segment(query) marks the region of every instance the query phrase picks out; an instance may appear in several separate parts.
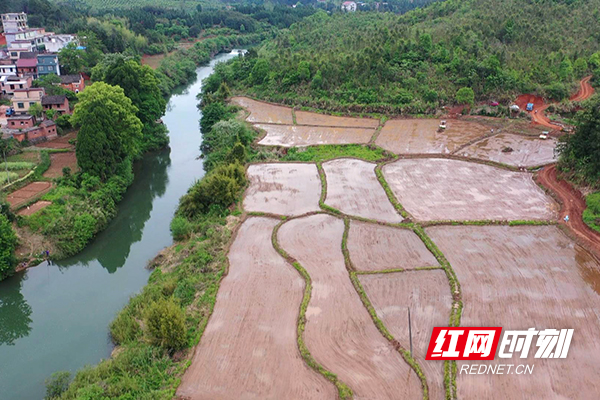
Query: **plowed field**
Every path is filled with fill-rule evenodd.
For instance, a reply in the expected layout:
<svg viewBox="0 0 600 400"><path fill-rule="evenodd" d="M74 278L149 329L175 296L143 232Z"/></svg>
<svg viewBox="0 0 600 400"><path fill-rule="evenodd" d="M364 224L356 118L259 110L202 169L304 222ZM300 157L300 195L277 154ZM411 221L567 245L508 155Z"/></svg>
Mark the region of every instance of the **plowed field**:
<svg viewBox="0 0 600 400"><path fill-rule="evenodd" d="M267 135L259 141L258 144L268 146L297 147L313 145L336 144L365 144L369 142L375 130L371 128L351 128L312 126L274 125L257 124L256 127L265 131Z"/></svg>

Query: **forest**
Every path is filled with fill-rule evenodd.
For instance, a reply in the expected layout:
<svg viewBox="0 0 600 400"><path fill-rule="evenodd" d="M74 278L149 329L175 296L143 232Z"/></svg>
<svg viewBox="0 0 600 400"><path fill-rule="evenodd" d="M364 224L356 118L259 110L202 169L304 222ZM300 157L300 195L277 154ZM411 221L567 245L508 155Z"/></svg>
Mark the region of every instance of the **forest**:
<svg viewBox="0 0 600 400"><path fill-rule="evenodd" d="M600 65L597 24L600 17L600 1L535 1L447 0L400 15L385 13L328 14L321 11L278 33L277 37L263 45L255 58L242 62L232 62L232 69L221 78L235 90L267 100L336 111L429 114L444 105L451 105L465 101L456 94L463 88L473 89L476 101L492 100L507 104L519 93L535 93L557 101L565 100L576 88L577 79L598 69Z"/></svg>

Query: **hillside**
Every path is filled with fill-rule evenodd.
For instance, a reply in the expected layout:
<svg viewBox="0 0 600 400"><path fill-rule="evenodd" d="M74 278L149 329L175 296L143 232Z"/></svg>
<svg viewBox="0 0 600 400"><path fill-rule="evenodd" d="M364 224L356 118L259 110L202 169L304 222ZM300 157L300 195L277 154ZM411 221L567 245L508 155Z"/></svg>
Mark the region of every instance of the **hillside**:
<svg viewBox="0 0 600 400"><path fill-rule="evenodd" d="M600 0L556 1L537 1L449 0L401 15L386 13L327 14L320 12L294 25L263 46L254 60L248 60L235 82L225 79L238 90L266 99L337 110L426 112L444 104L453 104L459 88L466 87L474 89L476 100L495 100L509 102L516 94L533 92L557 100L564 99L577 88L576 80L600 66L600 55L591 56L598 50L599 32L596 28L600 17ZM257 64L268 74L261 77L259 71L243 74Z"/></svg>

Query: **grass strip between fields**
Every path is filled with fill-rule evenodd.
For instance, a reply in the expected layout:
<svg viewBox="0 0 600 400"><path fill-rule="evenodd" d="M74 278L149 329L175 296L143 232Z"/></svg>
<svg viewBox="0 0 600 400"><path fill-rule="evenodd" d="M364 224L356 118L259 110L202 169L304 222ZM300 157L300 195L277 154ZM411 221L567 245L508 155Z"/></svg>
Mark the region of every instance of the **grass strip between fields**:
<svg viewBox="0 0 600 400"><path fill-rule="evenodd" d="M312 293L312 281L310 276L306 270L292 257L283 249L279 245L277 238L278 231L285 221L281 221L273 230L272 237L272 244L275 250L290 264L295 268L305 281L305 288L298 318L297 335L297 341L300 353L305 361L309 366L332 382L336 386L340 399L351 399L353 395L351 388L339 379L337 375L327 370L313 358L304 341L304 333L306 321L306 312Z"/></svg>
<svg viewBox="0 0 600 400"><path fill-rule="evenodd" d="M411 355L389 332L382 321L379 318L363 287L360 282L354 267L351 261L347 245L347 241L350 224L350 220L344 217L344 231L342 241L342 252L344 256L345 264L350 276L353 285L365 307L369 313L375 325L380 332L392 345L401 355L405 361L413 370L421 381L423 392L423 400L429 400L428 385L425 376L419 364Z"/></svg>
<svg viewBox="0 0 600 400"><path fill-rule="evenodd" d="M378 164L375 168L375 173L389 200L397 211L399 212L402 217L407 218L409 216L407 212L396 198L393 192L386 181L382 171L382 167L386 164L386 162Z"/></svg>

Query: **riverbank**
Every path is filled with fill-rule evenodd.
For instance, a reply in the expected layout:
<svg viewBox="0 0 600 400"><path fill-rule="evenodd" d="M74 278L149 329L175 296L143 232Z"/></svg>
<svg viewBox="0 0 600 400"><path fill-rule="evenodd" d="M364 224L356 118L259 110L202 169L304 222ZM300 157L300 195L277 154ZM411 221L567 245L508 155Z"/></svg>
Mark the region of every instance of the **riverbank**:
<svg viewBox="0 0 600 400"><path fill-rule="evenodd" d="M197 79L187 87L177 88L171 98L163 121L171 133L169 149L148 154L134 166L135 179L121 201L117 215L97 237L77 256L49 264L43 261L39 266L20 273L0 283L0 320L4 329L0 339L0 387L7 398L42 398L44 394L44 380L54 372L64 370L74 372L86 365L94 365L110 356L113 346L108 335L108 326L132 295L147 284L150 272L144 267L161 251L173 243L168 227L180 198L196 180L203 176L202 160L198 160L198 150L202 137L198 124L189 122L199 118L195 95L201 90L201 81L212 73L216 63L237 56L236 51L218 55L209 65L196 69ZM28 385L19 384L24 376L28 376Z"/></svg>

